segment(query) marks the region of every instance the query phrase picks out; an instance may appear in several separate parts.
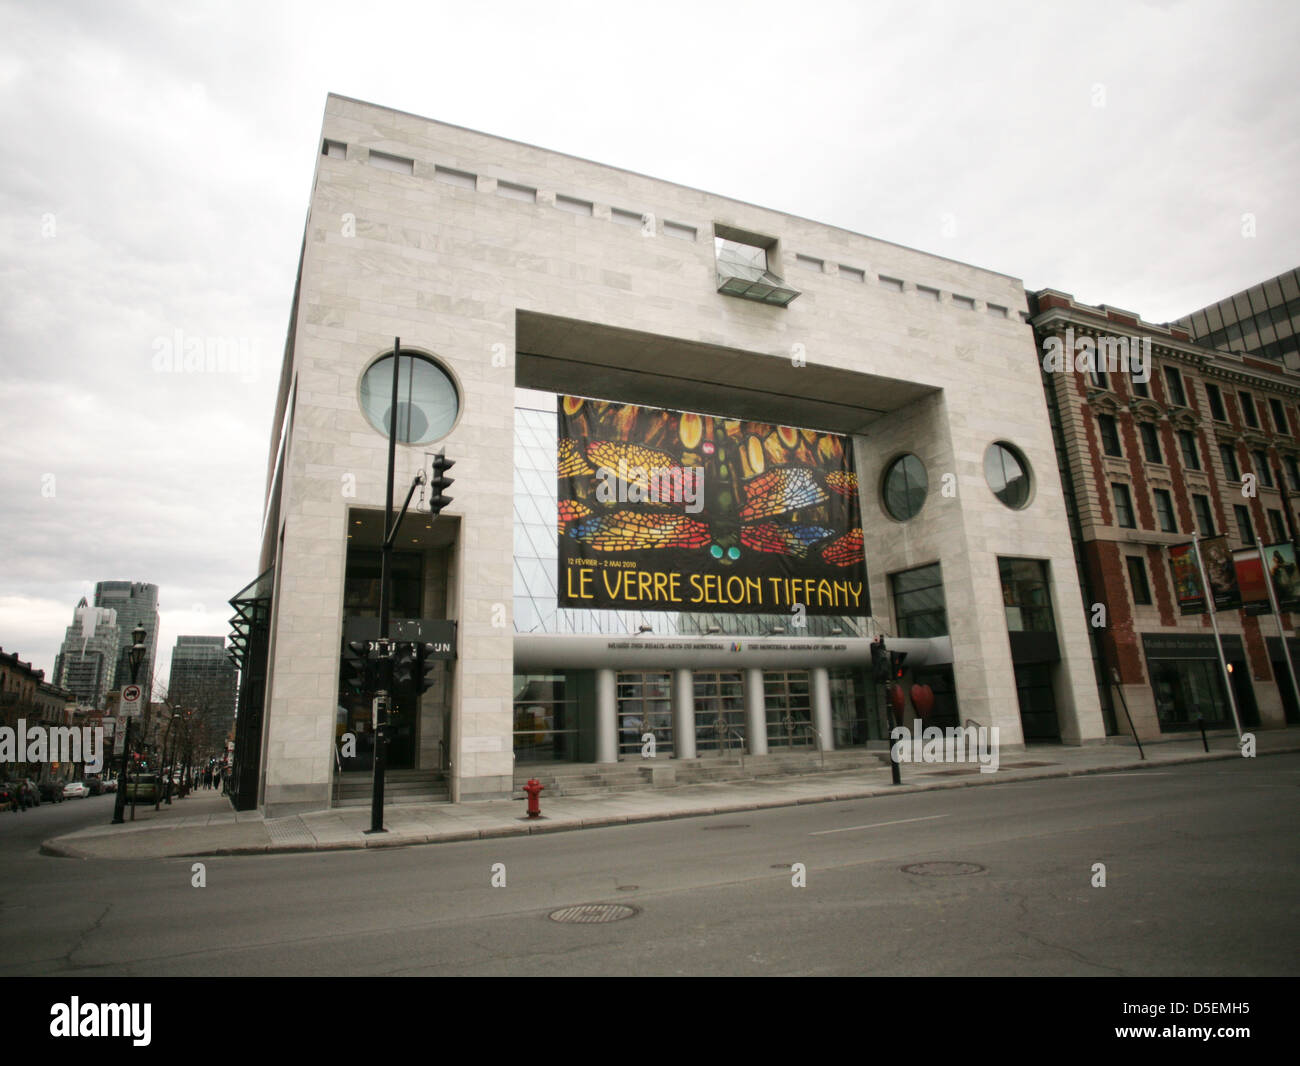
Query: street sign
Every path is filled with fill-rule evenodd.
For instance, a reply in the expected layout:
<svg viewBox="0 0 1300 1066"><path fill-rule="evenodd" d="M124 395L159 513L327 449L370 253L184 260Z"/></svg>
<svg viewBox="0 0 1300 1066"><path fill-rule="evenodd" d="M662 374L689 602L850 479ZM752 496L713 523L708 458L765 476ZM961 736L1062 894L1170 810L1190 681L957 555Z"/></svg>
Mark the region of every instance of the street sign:
<svg viewBox="0 0 1300 1066"><path fill-rule="evenodd" d="M140 685L130 684L123 687L121 694L119 716L128 718L140 716L143 711L142 690Z"/></svg>

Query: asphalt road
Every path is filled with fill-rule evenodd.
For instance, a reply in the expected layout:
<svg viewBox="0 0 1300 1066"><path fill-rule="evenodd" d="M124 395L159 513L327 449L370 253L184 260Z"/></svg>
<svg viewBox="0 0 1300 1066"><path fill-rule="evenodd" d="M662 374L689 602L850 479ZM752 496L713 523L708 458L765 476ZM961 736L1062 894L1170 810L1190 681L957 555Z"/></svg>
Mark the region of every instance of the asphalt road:
<svg viewBox="0 0 1300 1066"><path fill-rule="evenodd" d="M110 795L0 817L0 973L12 975L652 975L1276 975L1300 973L1300 850L1295 831L1300 803L1300 756L1289 755L908 795L528 837L369 851L212 858L203 863L206 887L194 887L194 860L84 861L40 856L39 840L112 813ZM607 902L637 908L633 917L606 923L558 923L547 918L556 907ZM919 874L901 868L927 862L972 864ZM792 885L794 863L806 868L806 888ZM493 864L504 864L505 887L492 887ZM1105 865L1106 887L1092 887L1097 862Z"/></svg>

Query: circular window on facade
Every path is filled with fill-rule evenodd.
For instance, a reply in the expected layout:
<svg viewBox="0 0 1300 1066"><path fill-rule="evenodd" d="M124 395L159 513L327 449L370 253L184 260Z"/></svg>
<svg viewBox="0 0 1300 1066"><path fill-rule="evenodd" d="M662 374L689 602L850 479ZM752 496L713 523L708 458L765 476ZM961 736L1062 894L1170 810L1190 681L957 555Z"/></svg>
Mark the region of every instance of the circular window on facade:
<svg viewBox="0 0 1300 1066"><path fill-rule="evenodd" d="M402 351L397 368L398 386L396 438L399 443L423 444L439 439L451 431L459 411L458 391L450 376L433 360L423 355ZM369 423L387 438L391 422L391 403L394 365L391 352L373 363L363 375L360 388L361 407Z"/></svg>
<svg viewBox="0 0 1300 1066"><path fill-rule="evenodd" d="M1005 442L995 442L987 449L984 460L984 470L987 482L997 498L1009 508L1022 509L1027 506L1030 496L1030 472L1028 463L1018 451Z"/></svg>
<svg viewBox="0 0 1300 1066"><path fill-rule="evenodd" d="M897 459L888 468L883 479L883 497L886 510L890 516L899 521L907 521L919 513L924 504L928 489L928 480L924 466L918 457L911 453Z"/></svg>

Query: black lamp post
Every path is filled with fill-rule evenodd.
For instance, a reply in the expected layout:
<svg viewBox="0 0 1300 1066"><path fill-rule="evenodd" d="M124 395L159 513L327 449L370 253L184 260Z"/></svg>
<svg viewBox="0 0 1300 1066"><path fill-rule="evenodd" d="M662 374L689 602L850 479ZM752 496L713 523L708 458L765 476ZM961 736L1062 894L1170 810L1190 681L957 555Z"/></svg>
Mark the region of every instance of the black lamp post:
<svg viewBox="0 0 1300 1066"><path fill-rule="evenodd" d="M130 756L130 744L131 718L127 717L125 726L122 757L119 765L118 784L115 799L115 808L112 824L122 824L124 820L127 763ZM128 654L132 684L136 684L139 669L146 653L144 642L146 631L142 624L132 630L133 645Z"/></svg>
<svg viewBox="0 0 1300 1066"><path fill-rule="evenodd" d="M163 754L161 768L165 776L162 789L155 807L158 811L160 801L165 798L166 805L172 805L171 792L171 781L173 774L174 750L169 753L169 745L172 740L172 728L175 722L181 718L180 714L174 711L168 721L162 744Z"/></svg>

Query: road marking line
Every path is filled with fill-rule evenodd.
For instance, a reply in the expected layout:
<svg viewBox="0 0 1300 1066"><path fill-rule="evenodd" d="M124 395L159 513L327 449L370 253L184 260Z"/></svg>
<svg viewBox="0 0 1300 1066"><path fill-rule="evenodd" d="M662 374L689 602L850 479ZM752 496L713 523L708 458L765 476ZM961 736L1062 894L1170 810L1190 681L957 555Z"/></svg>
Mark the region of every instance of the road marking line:
<svg viewBox="0 0 1300 1066"><path fill-rule="evenodd" d="M1135 770L1133 771L1085 775L1081 776L1088 777L1114 777L1118 776L1129 777L1140 775L1144 777L1155 776L1170 776L1173 772L1160 772Z"/></svg>
<svg viewBox="0 0 1300 1066"><path fill-rule="evenodd" d="M949 817L948 813L938 815L913 818L856 826L814 832L809 835L820 835L865 829L930 820Z"/></svg>

